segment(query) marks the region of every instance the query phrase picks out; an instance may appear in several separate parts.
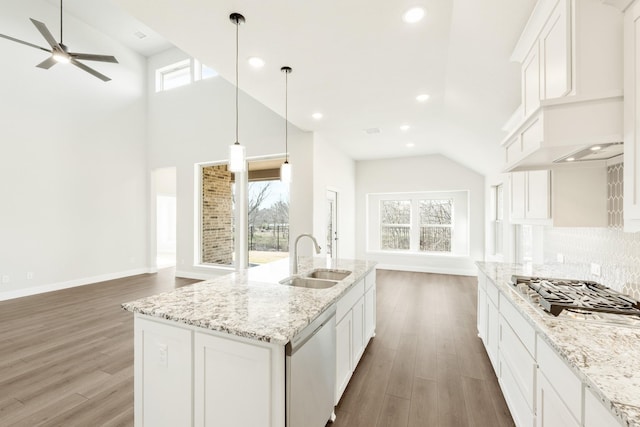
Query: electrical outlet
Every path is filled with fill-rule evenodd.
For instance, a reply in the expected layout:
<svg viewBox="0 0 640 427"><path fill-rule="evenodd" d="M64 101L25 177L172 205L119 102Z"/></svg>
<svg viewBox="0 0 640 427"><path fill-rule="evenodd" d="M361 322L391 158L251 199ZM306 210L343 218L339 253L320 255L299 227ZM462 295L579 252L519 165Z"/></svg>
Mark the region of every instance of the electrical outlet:
<svg viewBox="0 0 640 427"><path fill-rule="evenodd" d="M2 284L6 284L10 282L10 276L8 275L2 275L2 276L1 280Z"/></svg>
<svg viewBox="0 0 640 427"><path fill-rule="evenodd" d="M596 276L600 276L601 274L601 266L600 264L592 263L590 265L591 274L595 275Z"/></svg>
<svg viewBox="0 0 640 427"><path fill-rule="evenodd" d="M167 366L168 364L168 346L165 344L159 344L158 346L159 352L158 357L159 355L159 363L163 366Z"/></svg>
<svg viewBox="0 0 640 427"><path fill-rule="evenodd" d="M34 277L34 273L32 272L27 272L26 275L27 280L32 280Z"/></svg>
<svg viewBox="0 0 640 427"><path fill-rule="evenodd" d="M557 262L560 263L564 263L564 255L562 253L558 253L557 256Z"/></svg>

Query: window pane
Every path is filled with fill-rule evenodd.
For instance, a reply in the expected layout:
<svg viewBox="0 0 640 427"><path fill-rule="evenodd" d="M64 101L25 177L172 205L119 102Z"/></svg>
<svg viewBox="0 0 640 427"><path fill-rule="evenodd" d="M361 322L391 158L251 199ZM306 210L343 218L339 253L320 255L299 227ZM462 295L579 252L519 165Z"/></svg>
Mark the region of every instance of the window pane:
<svg viewBox="0 0 640 427"><path fill-rule="evenodd" d="M410 227L407 225L396 226L382 225L380 236L381 237L380 246L381 250L408 250L410 247Z"/></svg>
<svg viewBox="0 0 640 427"><path fill-rule="evenodd" d="M219 74L213 69L203 64L201 70L201 78L204 79L215 77Z"/></svg>
<svg viewBox="0 0 640 427"><path fill-rule="evenodd" d="M262 264L288 257L289 241L289 187L278 180L249 181L248 188L249 201L248 206L248 237L249 259L250 265Z"/></svg>
<svg viewBox="0 0 640 427"><path fill-rule="evenodd" d="M163 89L166 90L172 89L181 86L187 85L191 83L190 69L187 65L186 67L173 70L162 73L163 85Z"/></svg>
<svg viewBox="0 0 640 427"><path fill-rule="evenodd" d="M420 251L439 252L451 252L451 227L438 227L420 226Z"/></svg>
<svg viewBox="0 0 640 427"><path fill-rule="evenodd" d="M411 203L407 200L397 201L393 200L381 201L381 214L380 216L382 224L400 224L409 225L411 221Z"/></svg>
<svg viewBox="0 0 640 427"><path fill-rule="evenodd" d="M430 224L451 225L452 204L452 200L448 199L446 200L421 200L419 204L420 216L421 225Z"/></svg>

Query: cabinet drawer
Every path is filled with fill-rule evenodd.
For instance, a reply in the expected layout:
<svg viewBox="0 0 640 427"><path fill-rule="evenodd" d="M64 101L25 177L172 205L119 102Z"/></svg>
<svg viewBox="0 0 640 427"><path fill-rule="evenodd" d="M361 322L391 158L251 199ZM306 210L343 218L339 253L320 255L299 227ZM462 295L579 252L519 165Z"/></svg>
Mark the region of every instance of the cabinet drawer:
<svg viewBox="0 0 640 427"><path fill-rule="evenodd" d="M530 409L525 399L517 385L516 381L508 365L502 360L500 360L499 381L506 401L516 426L523 427L521 426L531 427L535 427L535 415Z"/></svg>
<svg viewBox="0 0 640 427"><path fill-rule="evenodd" d="M577 420L581 420L582 388L582 384L580 380L569 367L547 343L539 337L537 339L537 360L540 371L550 380L552 386L563 400L565 404L572 414Z"/></svg>
<svg viewBox="0 0 640 427"><path fill-rule="evenodd" d="M486 290L488 298L494 303L496 307L499 307L499 291L495 284L490 280L487 280Z"/></svg>
<svg viewBox="0 0 640 427"><path fill-rule="evenodd" d="M500 320L500 329L501 333L499 347L501 360L507 364L513 377L514 382L516 382L528 406L532 411L535 407L535 384L536 370L537 366L535 361L529 353L514 331L502 317Z"/></svg>
<svg viewBox="0 0 640 427"><path fill-rule="evenodd" d="M501 296L500 301L500 312L503 317L511 327L531 356L535 355L536 334L532 325L528 322L525 319L507 297Z"/></svg>
<svg viewBox="0 0 640 427"><path fill-rule="evenodd" d="M621 423L615 418L604 405L606 405L598 399L589 388L585 388L585 412L584 427L619 427Z"/></svg>
<svg viewBox="0 0 640 427"><path fill-rule="evenodd" d="M354 285L337 303L336 314L336 321L339 322L351 309L356 303L364 294L364 284L365 280L361 280Z"/></svg>

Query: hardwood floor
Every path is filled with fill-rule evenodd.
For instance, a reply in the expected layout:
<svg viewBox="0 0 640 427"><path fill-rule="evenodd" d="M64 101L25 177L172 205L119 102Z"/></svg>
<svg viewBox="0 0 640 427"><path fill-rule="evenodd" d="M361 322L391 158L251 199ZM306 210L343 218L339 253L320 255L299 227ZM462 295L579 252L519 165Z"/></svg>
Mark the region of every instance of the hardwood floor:
<svg viewBox="0 0 640 427"><path fill-rule="evenodd" d="M379 270L377 274L377 335L370 343L337 408L334 427L429 427L470 426L486 427L514 425L486 353L476 332L476 309L477 293L476 278L467 277Z"/></svg>
<svg viewBox="0 0 640 427"><path fill-rule="evenodd" d="M174 279L172 268L152 275L143 275L7 301L0 302L0 402L0 426L133 426L133 315L120 309L120 303L165 291L191 283L196 280Z"/></svg>
<svg viewBox="0 0 640 427"><path fill-rule="evenodd" d="M337 419L333 427L351 427L512 426L512 421L486 354L475 332L476 278L381 270L377 276L377 336L370 343L337 409ZM173 278L173 270L166 269L155 275L143 275L8 301L0 303L0 426L133 426L133 315L120 309L120 303L185 285L195 281Z"/></svg>

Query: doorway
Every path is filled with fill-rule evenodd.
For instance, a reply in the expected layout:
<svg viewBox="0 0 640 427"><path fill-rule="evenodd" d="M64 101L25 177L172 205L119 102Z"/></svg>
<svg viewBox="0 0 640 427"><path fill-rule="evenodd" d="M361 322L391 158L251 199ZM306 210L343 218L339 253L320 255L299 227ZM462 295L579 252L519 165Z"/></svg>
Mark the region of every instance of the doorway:
<svg viewBox="0 0 640 427"><path fill-rule="evenodd" d="M326 216L326 249L325 254L333 258L338 258L338 232L337 215L338 195L337 191L327 190L326 196L327 200L326 207L327 207Z"/></svg>
<svg viewBox="0 0 640 427"><path fill-rule="evenodd" d="M153 170L153 177L155 185L156 223L155 231L156 243L156 264L157 268L164 268L176 266L176 221L177 217L176 213L177 209L176 186L176 167L164 168Z"/></svg>

